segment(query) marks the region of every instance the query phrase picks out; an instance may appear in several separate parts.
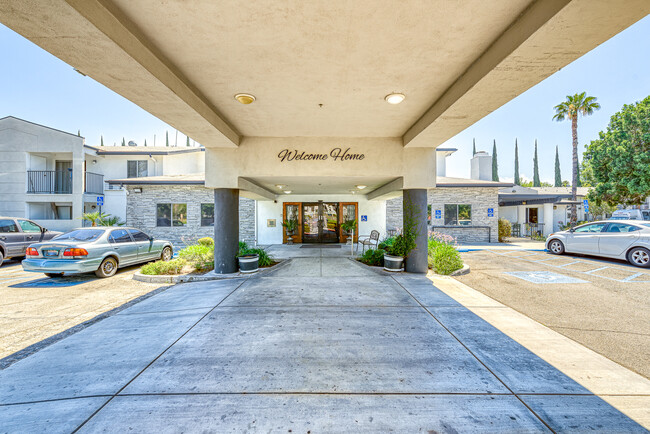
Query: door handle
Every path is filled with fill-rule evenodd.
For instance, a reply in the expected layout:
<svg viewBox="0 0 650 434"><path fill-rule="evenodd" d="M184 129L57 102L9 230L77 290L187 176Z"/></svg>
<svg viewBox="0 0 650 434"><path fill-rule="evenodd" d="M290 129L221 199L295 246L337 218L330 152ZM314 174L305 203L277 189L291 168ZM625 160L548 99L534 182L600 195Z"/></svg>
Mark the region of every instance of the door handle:
<svg viewBox="0 0 650 434"><path fill-rule="evenodd" d="M4 236L0 237L0 240L6 240L6 238L7 237Z"/></svg>

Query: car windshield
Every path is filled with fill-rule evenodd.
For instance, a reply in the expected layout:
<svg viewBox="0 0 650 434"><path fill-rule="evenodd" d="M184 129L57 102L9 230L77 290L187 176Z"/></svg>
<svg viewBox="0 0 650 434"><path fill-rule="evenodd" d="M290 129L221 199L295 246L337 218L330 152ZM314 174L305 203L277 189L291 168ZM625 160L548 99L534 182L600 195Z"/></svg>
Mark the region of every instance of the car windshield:
<svg viewBox="0 0 650 434"><path fill-rule="evenodd" d="M60 235L54 238L54 240L61 241L65 240L76 241L81 241L88 242L93 241L100 237L105 231L101 229L84 229L80 230L75 230Z"/></svg>
<svg viewBox="0 0 650 434"><path fill-rule="evenodd" d="M639 223L642 225L648 227L650 227L650 223Z"/></svg>

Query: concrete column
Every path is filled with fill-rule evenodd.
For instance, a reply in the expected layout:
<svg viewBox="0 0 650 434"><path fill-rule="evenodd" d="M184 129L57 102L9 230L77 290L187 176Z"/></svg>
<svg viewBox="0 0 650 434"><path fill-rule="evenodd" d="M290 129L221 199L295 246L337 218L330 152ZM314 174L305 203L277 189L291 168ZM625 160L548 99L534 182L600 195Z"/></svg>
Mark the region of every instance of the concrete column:
<svg viewBox="0 0 650 434"><path fill-rule="evenodd" d="M522 226L522 231L523 229L523 224L526 223L526 206L524 205L518 205L517 208L517 223L521 224Z"/></svg>
<svg viewBox="0 0 650 434"><path fill-rule="evenodd" d="M238 264L236 256L238 252L239 232L239 189L230 189L222 188L214 190L214 272L218 274L236 273L238 269Z"/></svg>
<svg viewBox="0 0 650 434"><path fill-rule="evenodd" d="M554 212L552 203L545 203L543 207L543 219L544 227L543 231L545 236L549 235L553 232L554 222Z"/></svg>
<svg viewBox="0 0 650 434"><path fill-rule="evenodd" d="M416 248L411 251L407 259L405 268L407 272L420 273L426 273L428 270L428 256L427 241L428 237L427 214L427 189L405 189L403 192L403 218L404 226L410 220L414 223L416 234Z"/></svg>

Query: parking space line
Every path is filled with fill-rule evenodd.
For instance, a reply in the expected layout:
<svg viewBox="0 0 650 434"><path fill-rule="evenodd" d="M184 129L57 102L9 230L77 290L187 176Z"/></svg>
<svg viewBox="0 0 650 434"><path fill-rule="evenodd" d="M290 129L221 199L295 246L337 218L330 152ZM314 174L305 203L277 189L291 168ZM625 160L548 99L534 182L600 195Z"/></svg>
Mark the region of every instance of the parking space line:
<svg viewBox="0 0 650 434"><path fill-rule="evenodd" d="M585 271L584 273L586 274L590 274L599 271L604 270L610 268L609 266L605 266L605 267L598 268L593 270ZM599 276L597 277L601 277L603 276Z"/></svg>
<svg viewBox="0 0 650 434"><path fill-rule="evenodd" d="M573 261L575 262L566 263L568 264L557 265L557 267L564 267L569 265L578 264L576 263L581 263L581 261Z"/></svg>
<svg viewBox="0 0 650 434"><path fill-rule="evenodd" d="M637 277L644 275L646 273L642 273L640 272L627 277L622 279L623 282L626 282L631 280Z"/></svg>

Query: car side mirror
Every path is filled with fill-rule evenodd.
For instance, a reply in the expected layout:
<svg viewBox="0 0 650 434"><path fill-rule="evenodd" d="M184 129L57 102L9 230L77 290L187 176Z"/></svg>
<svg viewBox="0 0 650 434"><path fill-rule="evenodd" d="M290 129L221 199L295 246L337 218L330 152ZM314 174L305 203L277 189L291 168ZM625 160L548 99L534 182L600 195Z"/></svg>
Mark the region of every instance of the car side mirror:
<svg viewBox="0 0 650 434"><path fill-rule="evenodd" d="M46 233L47 231L47 229L43 227L40 227L40 232L42 233Z"/></svg>
<svg viewBox="0 0 650 434"><path fill-rule="evenodd" d="M154 241L154 237L152 236L147 237L149 238L149 241Z"/></svg>
<svg viewBox="0 0 650 434"><path fill-rule="evenodd" d="M572 233L576 231L575 230L574 228L570 228L569 231L570 232Z"/></svg>

